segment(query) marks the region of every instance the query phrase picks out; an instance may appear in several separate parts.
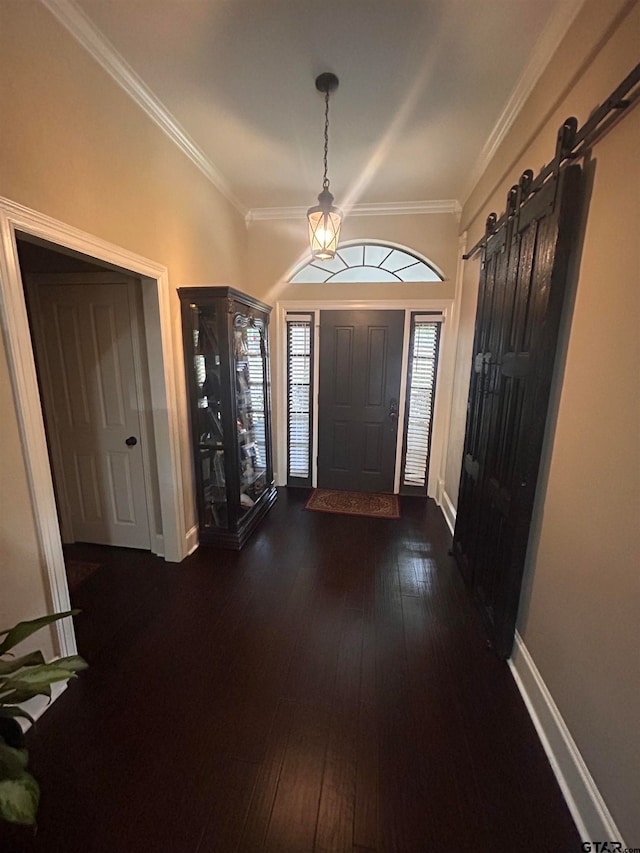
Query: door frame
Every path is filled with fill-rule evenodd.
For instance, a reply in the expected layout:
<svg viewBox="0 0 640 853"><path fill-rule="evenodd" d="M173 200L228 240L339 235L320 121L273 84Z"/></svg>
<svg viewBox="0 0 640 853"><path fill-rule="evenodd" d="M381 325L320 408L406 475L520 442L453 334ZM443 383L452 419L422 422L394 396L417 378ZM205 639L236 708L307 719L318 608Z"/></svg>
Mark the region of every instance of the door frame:
<svg viewBox="0 0 640 853"><path fill-rule="evenodd" d="M454 299L330 300L285 300L277 302L274 314L275 338L275 366L274 375L277 380L274 396L277 419L276 463L275 474L277 485L286 485L287 459L287 393L286 312L302 312L314 314L314 333L319 334L319 312L335 310L402 310L405 318L402 358L398 432L394 480L394 492L399 493L400 485L403 435L404 435L411 312L440 312L442 316L440 350L434 407L432 440L427 492L441 506L444 493L442 474L448 447L448 426L452 401L453 378L455 359L456 336L452 321ZM313 412L312 487L317 486L319 359L319 337L315 338L313 372L314 394Z"/></svg>
<svg viewBox="0 0 640 853"><path fill-rule="evenodd" d="M28 477L39 543L49 583L53 611L58 612L71 609L56 504L22 280L17 249L17 234L22 233L89 256L140 276L146 336L153 423L156 440L156 464L160 485L160 507L165 561L180 562L188 553L192 533L185 530L183 479L179 440L184 427L180 420L176 393L175 364L168 271L166 267L0 196L0 293L6 352L13 388L17 414L23 438L24 459ZM61 655L70 655L76 652L75 635L71 618L54 624Z"/></svg>

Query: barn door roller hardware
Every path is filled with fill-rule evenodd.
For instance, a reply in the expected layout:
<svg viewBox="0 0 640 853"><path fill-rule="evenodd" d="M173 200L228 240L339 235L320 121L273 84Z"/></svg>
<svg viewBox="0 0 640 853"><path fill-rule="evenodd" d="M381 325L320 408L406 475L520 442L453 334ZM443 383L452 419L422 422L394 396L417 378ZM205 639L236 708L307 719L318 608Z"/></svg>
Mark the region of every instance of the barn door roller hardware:
<svg viewBox="0 0 640 853"><path fill-rule="evenodd" d="M640 94L640 64L638 64L604 102L593 113L579 131L576 117L568 117L558 131L555 156L552 161L542 169L538 176L534 179L531 170L524 171L519 183L511 188L508 195L506 212L499 218L492 212L487 219L485 234L462 258L468 260L485 248L490 238L508 221L515 220L516 229L519 208L529 197L540 191L547 180L558 175L561 165L566 161L580 158L594 143L619 117L621 113L630 107Z"/></svg>

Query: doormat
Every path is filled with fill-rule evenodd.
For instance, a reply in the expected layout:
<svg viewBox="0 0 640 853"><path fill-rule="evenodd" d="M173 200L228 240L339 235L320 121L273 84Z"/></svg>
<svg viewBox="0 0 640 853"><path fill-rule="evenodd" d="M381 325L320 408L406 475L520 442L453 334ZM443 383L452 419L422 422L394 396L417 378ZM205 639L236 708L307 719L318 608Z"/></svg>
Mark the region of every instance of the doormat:
<svg viewBox="0 0 640 853"><path fill-rule="evenodd" d="M305 504L305 508L309 510L329 513L384 518L400 518L400 513L399 499L397 495L389 494L378 494L320 489L315 489Z"/></svg>
<svg viewBox="0 0 640 853"><path fill-rule="evenodd" d="M65 568L67 577L68 585L70 592L75 592L83 582L89 578L94 572L101 567L101 563L95 563L86 561L72 560L65 560Z"/></svg>

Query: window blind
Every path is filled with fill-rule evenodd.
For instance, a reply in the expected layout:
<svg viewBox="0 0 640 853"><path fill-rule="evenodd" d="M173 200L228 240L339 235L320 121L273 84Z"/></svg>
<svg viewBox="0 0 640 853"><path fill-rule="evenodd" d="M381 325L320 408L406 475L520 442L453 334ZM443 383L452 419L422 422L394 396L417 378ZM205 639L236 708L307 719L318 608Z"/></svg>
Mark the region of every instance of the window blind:
<svg viewBox="0 0 640 853"><path fill-rule="evenodd" d="M412 333L409 385L407 392L407 420L403 477L403 485L410 487L425 487L426 483L433 415L433 409L440 330L440 322L422 317L414 317Z"/></svg>
<svg viewBox="0 0 640 853"><path fill-rule="evenodd" d="M261 337L258 328L249 326L247 330L247 359L249 367L249 374L250 380L249 387L251 402L255 440L258 452L259 464L266 467L267 463L266 448L266 432L264 374L264 366L261 351Z"/></svg>
<svg viewBox="0 0 640 853"><path fill-rule="evenodd" d="M288 420L288 478L298 481L305 480L311 483L311 417L312 335L313 327L311 315L287 315L287 390Z"/></svg>

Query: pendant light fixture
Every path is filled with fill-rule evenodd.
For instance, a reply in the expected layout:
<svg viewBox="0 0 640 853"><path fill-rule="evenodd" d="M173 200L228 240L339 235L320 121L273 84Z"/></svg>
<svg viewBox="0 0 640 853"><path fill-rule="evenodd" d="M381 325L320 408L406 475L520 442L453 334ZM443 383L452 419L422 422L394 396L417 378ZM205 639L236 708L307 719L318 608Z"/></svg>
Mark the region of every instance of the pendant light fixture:
<svg viewBox="0 0 640 853"><path fill-rule="evenodd" d="M332 73L323 73L317 77L315 84L318 91L324 93L325 97L324 159L324 172L322 190L318 197L318 205L311 207L307 212L311 252L314 258L320 260L329 260L333 258L337 249L342 218L342 212L333 205L334 197L329 190L329 180L327 176L329 113L329 94L337 89L339 82L338 78Z"/></svg>

